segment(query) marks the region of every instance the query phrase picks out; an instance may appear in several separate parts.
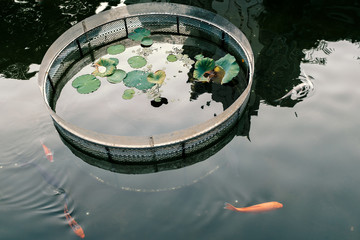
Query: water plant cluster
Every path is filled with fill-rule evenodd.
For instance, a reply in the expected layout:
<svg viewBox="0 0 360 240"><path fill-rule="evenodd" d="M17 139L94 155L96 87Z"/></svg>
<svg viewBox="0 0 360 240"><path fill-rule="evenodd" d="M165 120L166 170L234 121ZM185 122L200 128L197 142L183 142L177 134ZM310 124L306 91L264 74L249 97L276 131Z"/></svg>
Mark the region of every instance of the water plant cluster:
<svg viewBox="0 0 360 240"><path fill-rule="evenodd" d="M128 34L129 38L140 43L142 48L136 52L138 54L127 59L127 62L134 70L127 72L117 67L120 60L114 57L106 58L101 58L92 65L95 69L92 73L79 76L73 80L72 85L80 94L86 94L94 92L101 86L101 81L96 77L101 77L106 78L108 82L115 84L123 82L127 89L123 93L122 98L126 100L132 99L135 94L135 89L142 91L147 93L149 98L156 102L160 103L164 100L161 96L159 89L164 82L166 78L165 68L161 70L152 71L152 64L147 64L147 60L142 56L147 56L152 53L153 49L148 48L154 43L150 36L150 30L143 28L137 28L132 32ZM196 81L203 82L212 82L220 84L225 84L230 82L239 72L239 67L234 56L227 54L223 57L217 60L207 57L205 57L201 54L196 55L194 60L190 58L187 54L183 54L183 49L173 48L173 51L167 51L167 62L172 62L181 61L183 65L189 68L194 67L193 77ZM107 47L107 53L110 55L118 55L125 51L126 47L121 44ZM148 70L139 70L147 65Z"/></svg>

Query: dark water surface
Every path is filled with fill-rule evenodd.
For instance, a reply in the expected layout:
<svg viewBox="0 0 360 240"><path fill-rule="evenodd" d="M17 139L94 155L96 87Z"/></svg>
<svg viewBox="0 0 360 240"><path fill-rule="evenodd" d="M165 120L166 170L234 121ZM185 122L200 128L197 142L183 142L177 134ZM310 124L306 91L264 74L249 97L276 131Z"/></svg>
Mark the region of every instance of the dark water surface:
<svg viewBox="0 0 360 240"><path fill-rule="evenodd" d="M360 30L358 26L360 15L360 1L295 1L239 1L233 0L211 1L201 0L173 1L204 8L222 15L241 29L249 39L255 55L255 83L247 109L234 137L224 148L201 162L179 169L147 174L119 174L92 166L75 156L60 138L54 127L41 98L36 75L40 62L47 49L60 34L77 22L100 11L100 6L107 8L118 5L120 1L82 1L74 0L12 1L2 1L0 27L5 34L0 40L1 47L0 58L0 239L78 239L66 221L63 204L68 204L69 213L84 230L86 239L323 239L360 239L359 183L360 179L360 135L358 106L360 101ZM276 200L284 204L283 208L273 212L258 214L243 214L222 209L225 201L240 207ZM276 101L304 79L304 74L309 75L315 90L302 99ZM49 147L54 155L54 162L46 160L41 143ZM125 1L121 4L130 4L150 1Z"/></svg>

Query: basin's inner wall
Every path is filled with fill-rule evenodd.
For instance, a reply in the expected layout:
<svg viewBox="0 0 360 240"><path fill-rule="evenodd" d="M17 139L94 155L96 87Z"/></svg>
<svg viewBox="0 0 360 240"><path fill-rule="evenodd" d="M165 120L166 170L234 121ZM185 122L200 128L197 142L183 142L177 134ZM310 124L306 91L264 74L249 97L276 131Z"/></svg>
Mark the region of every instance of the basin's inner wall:
<svg viewBox="0 0 360 240"><path fill-rule="evenodd" d="M61 51L51 66L48 73L45 88L47 99L54 111L55 107L54 99L62 87L59 86L61 78L72 65L81 59L87 58L91 61L95 61L94 50L111 43L125 38L136 28L141 27L149 29L152 35L159 33L163 34L191 36L201 38L211 42L217 45L225 51L235 56L239 64L244 70L244 72L248 72L248 61L244 51L234 39L230 37L228 33L209 23L195 18L165 14L156 14L152 15L143 15L116 20L87 31L87 27L83 21L84 34L71 42Z"/></svg>

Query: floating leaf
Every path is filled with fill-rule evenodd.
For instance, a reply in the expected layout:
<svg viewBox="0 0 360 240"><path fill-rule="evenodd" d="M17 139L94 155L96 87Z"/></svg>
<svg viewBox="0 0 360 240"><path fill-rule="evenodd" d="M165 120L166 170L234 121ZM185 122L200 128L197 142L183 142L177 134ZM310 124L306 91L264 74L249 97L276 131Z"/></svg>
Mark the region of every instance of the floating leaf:
<svg viewBox="0 0 360 240"><path fill-rule="evenodd" d="M205 57L201 54L199 54L194 57L197 61L198 61L204 58Z"/></svg>
<svg viewBox="0 0 360 240"><path fill-rule="evenodd" d="M167 61L172 62L174 62L178 60L176 56L177 55L171 54L167 56Z"/></svg>
<svg viewBox="0 0 360 240"><path fill-rule="evenodd" d="M123 81L126 87L134 87L140 90L146 90L152 88L155 84L147 81L147 76L148 74L146 72L138 70L134 70L134 71L129 72Z"/></svg>
<svg viewBox="0 0 360 240"><path fill-rule="evenodd" d="M143 37L141 41L141 45L145 47L149 47L153 44L153 40L149 37Z"/></svg>
<svg viewBox="0 0 360 240"><path fill-rule="evenodd" d="M100 58L100 60L93 65L97 68L96 69L92 74L96 76L104 77L113 74L116 68L115 63L116 65L116 62L110 59ZM101 67L105 67L106 68L105 71L104 70L103 72ZM99 68L100 66L100 70Z"/></svg>
<svg viewBox="0 0 360 240"><path fill-rule="evenodd" d="M207 71L210 71L214 69L215 65L215 63L213 59L209 58L202 58L195 63L195 68L194 73L193 75L195 79L197 79L202 82L209 82L209 79L203 76Z"/></svg>
<svg viewBox="0 0 360 240"><path fill-rule="evenodd" d="M148 37L150 34L150 30L143 28L136 28L133 32L129 33L128 38L129 38L135 41L141 41L144 37Z"/></svg>
<svg viewBox="0 0 360 240"><path fill-rule="evenodd" d="M164 81L166 76L165 72L161 70L159 70L154 73L152 73L148 74L147 79L148 82L157 84L161 85Z"/></svg>
<svg viewBox="0 0 360 240"><path fill-rule="evenodd" d="M226 54L226 55L215 62L216 67L217 66L220 66L225 72L225 74L221 82L221 84L224 84L229 82L235 77L236 77L240 70L239 66L236 61L235 57L229 54Z"/></svg>
<svg viewBox="0 0 360 240"><path fill-rule="evenodd" d="M116 84L114 83L120 83L125 78L127 74L124 70L118 69L117 70L116 69L112 75L107 77L108 82Z"/></svg>
<svg viewBox="0 0 360 240"><path fill-rule="evenodd" d="M146 59L140 56L134 56L128 59L128 61L129 65L133 68L137 69L142 67L146 65L147 63Z"/></svg>
<svg viewBox="0 0 360 240"><path fill-rule="evenodd" d="M115 55L121 53L125 51L125 46L120 44L118 45L114 45L107 48L107 53L111 55Z"/></svg>
<svg viewBox="0 0 360 240"><path fill-rule="evenodd" d="M114 61L114 64L115 66L118 65L119 61L119 59L115 58L108 58L113 61Z"/></svg>
<svg viewBox="0 0 360 240"><path fill-rule="evenodd" d="M122 97L123 99L127 100L132 99L135 93L136 92L132 89L126 89L123 94Z"/></svg>
<svg viewBox="0 0 360 240"><path fill-rule="evenodd" d="M96 77L90 74L85 74L74 79L72 83L72 86L77 89L78 92L82 94L87 94L95 91L100 87L101 83Z"/></svg>

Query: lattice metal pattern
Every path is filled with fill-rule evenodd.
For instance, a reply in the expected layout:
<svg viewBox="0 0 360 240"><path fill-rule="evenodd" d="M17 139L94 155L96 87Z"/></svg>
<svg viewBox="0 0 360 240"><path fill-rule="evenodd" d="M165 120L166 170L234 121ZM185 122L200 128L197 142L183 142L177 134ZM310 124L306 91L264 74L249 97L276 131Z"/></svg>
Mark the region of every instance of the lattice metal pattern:
<svg viewBox="0 0 360 240"><path fill-rule="evenodd" d="M105 143L98 140L96 135L85 133L87 141L83 138L84 134L66 130L71 128L65 121L57 122L58 117L55 112L51 112L56 128L64 139L82 151L99 158L111 161L136 163L141 162L163 161L183 157L203 149L210 144L219 140L232 128L240 116L247 102L252 81L253 69L253 58L249 43L244 35L234 26L226 20L222 19L210 12L200 9L183 5L158 3L133 5L120 9L110 10L118 13L110 16L119 16L107 21L101 15L92 17L89 21L84 21L74 26L78 31L74 33L59 37L61 41L55 45L65 45L62 43L68 41L68 44L59 49L58 54L47 54L43 61L44 69L40 69L40 77L39 82L45 97L51 108L55 109L55 104L63 86L67 81L68 69L77 63L81 59L87 58L87 61L93 61L97 58L95 50L120 40L127 38L128 33L139 27L144 27L150 30L152 34L160 34L183 35L202 38L212 42L235 56L241 65L242 59L249 75L247 88L240 98L227 111L233 113L217 117L219 122L212 127L205 124L199 126L199 129L209 129L203 133L196 135L191 134L187 137L183 137L174 141L173 137L169 135L169 143L145 147L139 147L124 143L121 147L112 142ZM113 142L117 141L116 135ZM175 9L180 11L179 15ZM83 32L78 33L82 28ZM212 19L217 19L213 23Z"/></svg>

